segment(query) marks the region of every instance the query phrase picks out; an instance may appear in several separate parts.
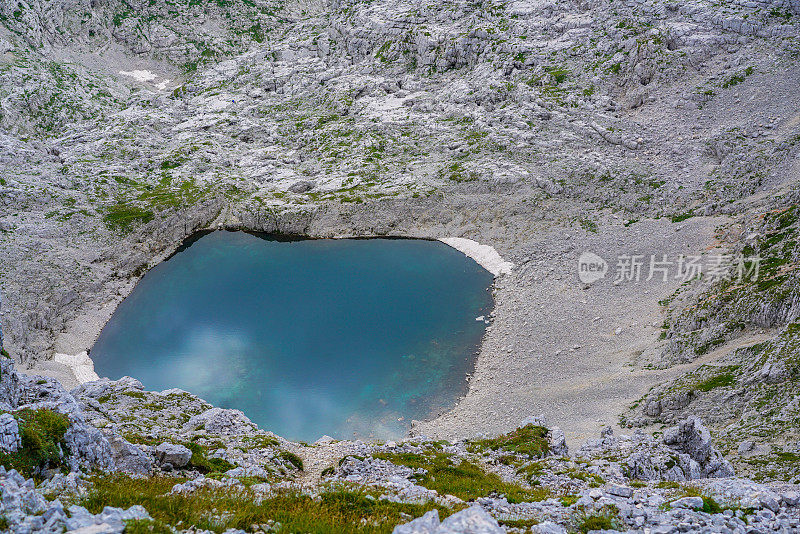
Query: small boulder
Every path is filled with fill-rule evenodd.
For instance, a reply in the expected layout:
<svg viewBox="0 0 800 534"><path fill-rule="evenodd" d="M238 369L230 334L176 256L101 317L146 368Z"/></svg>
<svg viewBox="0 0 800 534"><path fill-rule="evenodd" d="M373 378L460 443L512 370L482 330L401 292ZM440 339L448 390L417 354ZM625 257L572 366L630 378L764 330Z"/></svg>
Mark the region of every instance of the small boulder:
<svg viewBox="0 0 800 534"><path fill-rule="evenodd" d="M317 185L312 181L304 180L300 180L291 185L288 189L291 192L299 194L305 193L312 190Z"/></svg>
<svg viewBox="0 0 800 534"><path fill-rule="evenodd" d="M694 496L690 497L684 497L676 500L671 503L672 508L680 508L697 510L703 508L703 500L701 497Z"/></svg>
<svg viewBox="0 0 800 534"><path fill-rule="evenodd" d="M180 468L186 466L189 462L192 456L192 453L186 446L165 442L157 446L155 450L155 455L160 464L170 464L174 467Z"/></svg>
<svg viewBox="0 0 800 534"><path fill-rule="evenodd" d="M19 428L17 420L9 413L2 413L0 416L0 451L5 452L15 452L21 445L21 438L19 432Z"/></svg>
<svg viewBox="0 0 800 534"><path fill-rule="evenodd" d="M434 534L439 526L440 522L437 510L433 510L426 513L422 516L408 523L401 525L397 525L394 529L392 534Z"/></svg>
<svg viewBox="0 0 800 534"><path fill-rule="evenodd" d="M505 532L494 518L480 506L476 505L452 515L444 520L436 531L436 534L505 534Z"/></svg>
<svg viewBox="0 0 800 534"><path fill-rule="evenodd" d="M779 500L776 495L771 493L766 493L759 496L759 503L762 508L765 508L777 513L780 509L780 504Z"/></svg>
<svg viewBox="0 0 800 534"><path fill-rule="evenodd" d="M555 456L565 456L569 454L568 448L564 432L559 427L555 426L550 429L548 437L549 441L549 452Z"/></svg>
<svg viewBox="0 0 800 534"><path fill-rule="evenodd" d="M611 484L613 485L608 486L606 490L609 494L619 497L625 498L629 498L633 496L633 489L629 487L617 485Z"/></svg>
<svg viewBox="0 0 800 534"><path fill-rule="evenodd" d="M788 506L792 507L797 506L800 502L800 492L796 491L787 491L782 494L782 499L784 503Z"/></svg>
<svg viewBox="0 0 800 534"><path fill-rule="evenodd" d="M737 449L739 454L743 454L751 451L755 448L755 444L753 441L749 440L745 440L740 443L740 444Z"/></svg>
<svg viewBox="0 0 800 534"><path fill-rule="evenodd" d="M116 469L127 473L144 475L149 474L152 469L152 460L151 456L118 435L111 435L107 437L111 446L111 451Z"/></svg>

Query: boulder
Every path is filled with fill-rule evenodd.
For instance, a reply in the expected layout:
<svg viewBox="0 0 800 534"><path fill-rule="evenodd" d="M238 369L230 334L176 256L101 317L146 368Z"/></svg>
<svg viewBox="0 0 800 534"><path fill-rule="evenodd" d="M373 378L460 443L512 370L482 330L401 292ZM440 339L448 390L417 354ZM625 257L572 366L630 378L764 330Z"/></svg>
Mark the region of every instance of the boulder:
<svg viewBox="0 0 800 534"><path fill-rule="evenodd" d="M137 474L146 475L151 473L153 461L151 456L119 436L115 434L107 437L110 444L114 463L115 463L117 470L132 474Z"/></svg>
<svg viewBox="0 0 800 534"><path fill-rule="evenodd" d="M300 180L291 185L288 189L289 191L294 193L301 194L310 191L315 188L316 185L315 182L306 180Z"/></svg>
<svg viewBox="0 0 800 534"><path fill-rule="evenodd" d="M169 464L177 468L186 466L189 462L192 456L192 452L186 447L182 445L165 442L158 445L155 449L155 455L160 464Z"/></svg>
<svg viewBox="0 0 800 534"><path fill-rule="evenodd" d="M395 527L392 534L434 534L439 526L440 522L437 510L433 510L426 513L422 516L408 523L401 525Z"/></svg>
<svg viewBox="0 0 800 534"><path fill-rule="evenodd" d="M695 478L721 478L734 476L734 471L732 466L712 444L710 434L708 430L697 417L691 416L685 420L680 421L677 427L671 427L665 431L662 439L663 443L675 450L686 454L697 463L701 471L700 476Z"/></svg>
<svg viewBox="0 0 800 534"><path fill-rule="evenodd" d="M671 503L672 508L679 508L690 509L695 510L703 508L703 500L701 497L693 496L680 498Z"/></svg>
<svg viewBox="0 0 800 534"><path fill-rule="evenodd" d="M10 413L2 413L0 416L0 451L8 453L16 451L22 444L17 420Z"/></svg>
<svg viewBox="0 0 800 534"><path fill-rule="evenodd" d="M436 534L504 534L505 532L494 518L480 506L476 505L452 515L444 520L436 530Z"/></svg>
<svg viewBox="0 0 800 534"><path fill-rule="evenodd" d="M115 470L115 465L111 445L101 431L83 421L82 416L78 417L70 417L71 424L64 436L64 441L70 452L68 459L70 470L74 471L82 467L90 466L108 470Z"/></svg>
<svg viewBox="0 0 800 534"><path fill-rule="evenodd" d="M567 456L569 453L564 432L559 427L555 426L550 429L548 437L549 441L549 453L556 456Z"/></svg>
<svg viewBox="0 0 800 534"><path fill-rule="evenodd" d="M187 423L183 427L185 431L191 431L204 430L210 434L219 434L228 435L254 432L255 426L240 410L224 409L215 407L195 416L191 417Z"/></svg>

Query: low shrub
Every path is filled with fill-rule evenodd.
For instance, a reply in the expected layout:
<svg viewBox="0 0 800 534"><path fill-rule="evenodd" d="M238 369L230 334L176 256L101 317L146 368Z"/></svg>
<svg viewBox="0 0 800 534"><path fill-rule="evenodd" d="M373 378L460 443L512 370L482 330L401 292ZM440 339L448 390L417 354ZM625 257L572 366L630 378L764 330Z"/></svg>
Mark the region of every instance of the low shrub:
<svg viewBox="0 0 800 534"><path fill-rule="evenodd" d="M620 528L619 511L615 506L611 505L592 511L582 511L577 514L575 518L575 529L579 532L585 534L591 531L598 530L616 530Z"/></svg>
<svg viewBox="0 0 800 534"><path fill-rule="evenodd" d="M471 451L476 452L487 449L496 450L502 450L519 454L525 454L532 457L540 458L544 456L549 452L548 429L544 427L530 424L517 429L512 432L490 439L480 440L471 442L468 446Z"/></svg>
<svg viewBox="0 0 800 534"><path fill-rule="evenodd" d="M221 458L211 458L207 457L205 449L200 445L196 443L187 443L186 446L191 450L192 455L188 465L193 468L202 473L224 472L234 468L235 465Z"/></svg>
<svg viewBox="0 0 800 534"><path fill-rule="evenodd" d="M18 422L22 445L20 449L12 453L0 453L0 463L8 469L15 469L26 477L38 476L43 469L62 467L67 451L63 438L70 424L66 416L48 409L42 409L34 410L25 408L13 414Z"/></svg>
<svg viewBox="0 0 800 534"><path fill-rule="evenodd" d="M168 494L173 485L185 480L171 477L133 478L126 475L115 474L93 477L87 496L79 503L93 513L100 513L105 506L127 508L137 504L145 507L154 521L130 522L127 532L139 533L154 532L160 534L164 525L175 526L179 524L181 529L202 529L220 532L230 529L250 530L251 525L266 523L271 520L281 524L278 532L299 532L315 534L389 534L397 524L408 522L408 516L417 517L432 509L438 509L441 517L445 517L451 513L448 509L431 503L422 505L398 503L377 499L361 491L344 487L332 487L322 493L318 499L288 491L263 499L257 499L255 494L248 490L232 491L228 488L199 490L190 494Z"/></svg>
<svg viewBox="0 0 800 534"><path fill-rule="evenodd" d="M544 488L527 489L517 484L506 482L494 473L487 473L476 464L465 460L455 463L450 455L437 452L423 455L411 453L388 453L376 454L375 457L415 469L423 469L425 473L414 477L418 484L441 494L449 494L468 501L493 494L504 495L512 503L540 501L551 496L551 492Z"/></svg>
<svg viewBox="0 0 800 534"><path fill-rule="evenodd" d="M279 455L280 458L286 461L292 465L298 470L303 471L304 467L302 459L297 455L289 451L282 451Z"/></svg>

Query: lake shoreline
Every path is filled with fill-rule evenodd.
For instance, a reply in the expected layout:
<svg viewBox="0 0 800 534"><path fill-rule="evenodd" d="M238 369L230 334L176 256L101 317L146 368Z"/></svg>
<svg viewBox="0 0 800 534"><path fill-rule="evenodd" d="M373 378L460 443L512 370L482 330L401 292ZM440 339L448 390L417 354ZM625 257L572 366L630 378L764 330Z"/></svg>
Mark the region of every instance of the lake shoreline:
<svg viewBox="0 0 800 534"><path fill-rule="evenodd" d="M673 224L666 220L643 221L630 229L607 213L601 218L602 232L596 234L563 226L563 222L497 213L496 223L482 228L466 225L458 214L463 208L422 201L412 207L385 202L354 206L329 205L312 213L288 213L278 221L267 221L251 212L220 208L191 231L225 229L272 233L300 234L315 238L375 237L436 239L460 236L495 248L502 258L517 265L511 272L495 279L493 321L486 331L465 396L452 409L415 423L409 434L451 439L510 431L530 415L541 415L562 425L569 440L581 440L595 435L603 425L616 425L617 415L667 375L639 367L636 355L657 345L659 330L649 325L664 321L658 301L675 289L667 286L645 295L637 288L621 286L584 290L574 273L576 257L582 249L606 250L611 242L620 248L660 251L703 250L713 241L713 231L720 218L695 218L683 223L684 231L676 232ZM90 347L118 304L127 296L146 270L124 279L112 278L102 291L103 299L87 300L57 336L48 359L37 358L26 371L60 378L67 388L76 385L68 369L52 364L52 353L76 354ZM177 235L171 240L162 240L154 251L143 256L149 269L174 253L188 236ZM588 306L581 301L591 296Z"/></svg>

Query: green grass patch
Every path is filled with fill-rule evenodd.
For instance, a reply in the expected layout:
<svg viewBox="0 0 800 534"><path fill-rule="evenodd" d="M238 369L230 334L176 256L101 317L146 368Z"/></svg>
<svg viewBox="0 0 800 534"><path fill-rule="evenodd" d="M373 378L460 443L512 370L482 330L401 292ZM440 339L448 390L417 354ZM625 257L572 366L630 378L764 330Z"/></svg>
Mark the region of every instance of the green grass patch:
<svg viewBox="0 0 800 534"><path fill-rule="evenodd" d="M513 453L527 455L531 457L540 458L544 456L549 452L548 429L544 427L530 424L495 438L474 441L468 444L468 449L473 452L479 452L487 449L496 450L502 450Z"/></svg>
<svg viewBox="0 0 800 534"><path fill-rule="evenodd" d="M211 489L202 490L186 495L167 495L173 485L183 480L165 477L136 479L123 475L110 475L92 478L92 486L81 504L94 513L99 513L106 505L125 508L138 504L144 506L153 518L155 525L180 525L181 529L197 528L220 532L230 528L250 531L251 526L273 520L281 524L280 533L299 532L317 534L343 533L390 534L395 525L406 522L405 516L419 517L429 510L437 509L443 518L451 513L448 509L432 504L419 505L395 503L376 499L367 493L343 487L336 487L324 492L316 499L289 491L260 501L249 490ZM132 532L147 532L152 523L140 522Z"/></svg>
<svg viewBox="0 0 800 534"><path fill-rule="evenodd" d="M71 424L66 416L48 409L31 410L26 408L13 414L18 422L22 445L20 449L12 453L0 453L0 463L8 469L15 469L26 477L36 476L44 469L62 467L66 452L63 440L64 435Z"/></svg>
<svg viewBox="0 0 800 534"><path fill-rule="evenodd" d="M132 520L126 522L124 532L126 534L173 534L173 530L163 522L151 520Z"/></svg>
<svg viewBox="0 0 800 534"><path fill-rule="evenodd" d="M621 528L618 510L614 505L606 506L599 510L591 512L582 511L577 514L575 518L575 531L585 534L591 531L598 530L617 530Z"/></svg>
<svg viewBox="0 0 800 534"><path fill-rule="evenodd" d="M202 473L224 472L234 468L236 466L221 458L211 458L207 457L206 450L200 445L196 443L189 443L185 445L192 451L192 456L189 462L189 467L193 468Z"/></svg>
<svg viewBox="0 0 800 534"><path fill-rule="evenodd" d="M403 453L386 453L376 454L375 457L415 469L423 469L424 473L413 477L418 484L441 494L448 494L470 501L493 494L505 496L512 503L540 501L551 497L551 492L544 488L527 489L517 484L502 481L498 475L486 472L477 464L462 459L457 464L450 455L438 452L425 454Z"/></svg>
<svg viewBox="0 0 800 534"><path fill-rule="evenodd" d="M289 451L282 451L279 455L280 458L288 462L295 467L298 471L303 471L304 467L302 459L297 455Z"/></svg>
<svg viewBox="0 0 800 534"><path fill-rule="evenodd" d="M693 217L694 216L693 212L690 211L685 213L672 215L671 218L671 222L676 223L681 222Z"/></svg>
<svg viewBox="0 0 800 534"><path fill-rule="evenodd" d="M589 232L596 233L598 232L598 226L596 222L588 219L580 219L579 222L580 226L585 230Z"/></svg>
<svg viewBox="0 0 800 534"><path fill-rule="evenodd" d="M736 375L733 371L729 371L705 379L695 384L693 388L704 393L720 387L727 387L736 384Z"/></svg>
<svg viewBox="0 0 800 534"><path fill-rule="evenodd" d="M120 231L126 233L130 231L135 224L144 224L153 220L154 216L153 212L149 210L141 208L137 206L120 203L107 208L103 220L107 227L111 230Z"/></svg>

